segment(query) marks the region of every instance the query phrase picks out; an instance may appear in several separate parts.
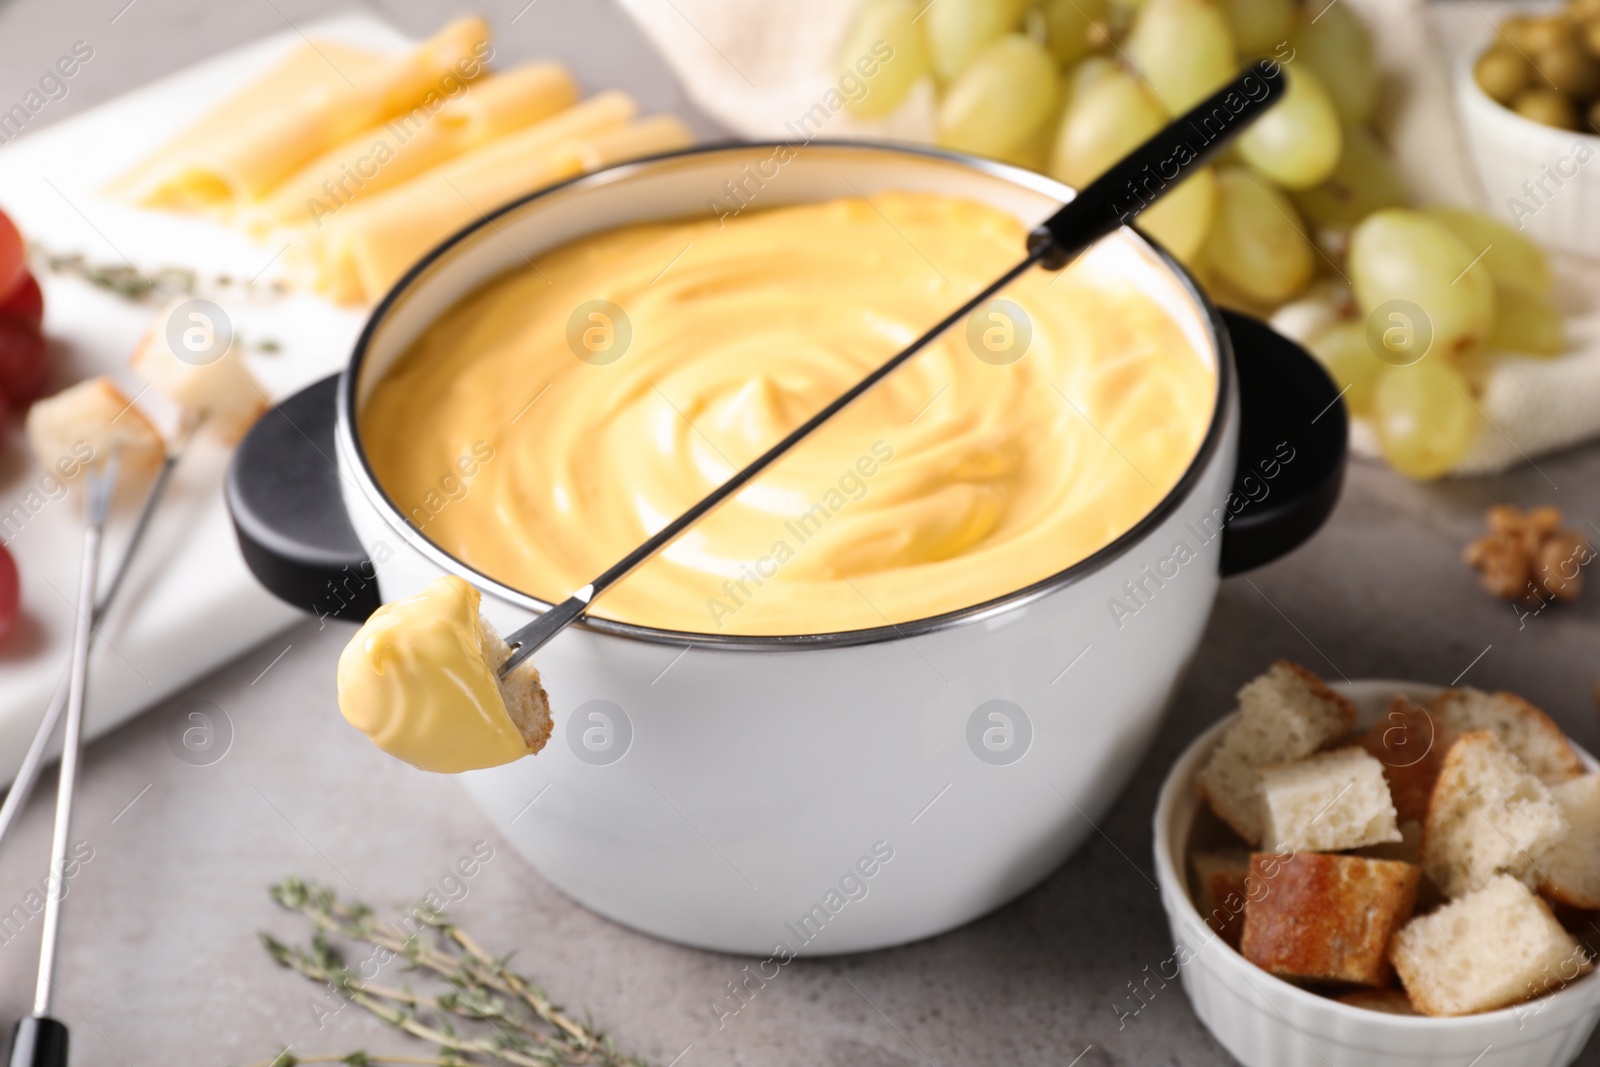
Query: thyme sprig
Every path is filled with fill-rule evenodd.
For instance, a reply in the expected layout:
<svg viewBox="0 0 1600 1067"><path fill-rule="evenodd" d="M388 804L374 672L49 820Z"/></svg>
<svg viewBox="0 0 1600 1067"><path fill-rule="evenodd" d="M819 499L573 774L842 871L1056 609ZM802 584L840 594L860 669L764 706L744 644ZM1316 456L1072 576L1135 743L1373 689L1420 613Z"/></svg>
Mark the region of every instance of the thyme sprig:
<svg viewBox="0 0 1600 1067"><path fill-rule="evenodd" d="M237 291L252 295L278 296L288 292L287 284L278 279L262 282L222 274L203 276L193 268L178 266L159 267L142 271L131 263L107 263L91 261L81 253L57 252L35 242L30 244L30 257L53 274L74 276L89 284L135 302L151 302L218 291Z"/></svg>
<svg viewBox="0 0 1600 1067"><path fill-rule="evenodd" d="M304 914L315 928L307 946L291 946L264 932L258 936L275 962L325 986L392 1027L436 1046L435 1056L399 1058L357 1051L340 1056L295 1056L287 1050L257 1067L287 1067L307 1063L340 1063L358 1067L382 1064L432 1064L453 1067L492 1062L524 1067L644 1067L643 1061L617 1052L612 1038L569 1016L530 979L510 969L509 958L492 956L459 926L422 906L412 912L421 925L413 934L381 921L366 904L341 901L332 889L292 877L270 889L273 900L286 909ZM333 938L380 947L402 961L406 969L432 976L447 988L433 993L369 982L350 969Z"/></svg>
<svg viewBox="0 0 1600 1067"><path fill-rule="evenodd" d="M130 263L94 263L80 253L57 253L35 243L30 245L30 254L35 264L41 264L53 274L71 276L135 303L148 303L188 296L236 291L249 296L261 295L280 296L288 292L288 286L280 280L265 282L238 279L225 274L204 278L190 267L165 267L143 272ZM236 333L235 342L242 351L277 354L283 346L275 339L268 337L247 341Z"/></svg>

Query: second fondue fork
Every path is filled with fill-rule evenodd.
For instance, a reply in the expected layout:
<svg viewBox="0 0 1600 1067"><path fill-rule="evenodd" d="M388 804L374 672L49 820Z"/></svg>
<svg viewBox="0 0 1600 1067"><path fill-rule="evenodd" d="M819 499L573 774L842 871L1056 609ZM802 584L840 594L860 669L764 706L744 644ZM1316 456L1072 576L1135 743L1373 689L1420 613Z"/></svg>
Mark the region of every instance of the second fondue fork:
<svg viewBox="0 0 1600 1067"><path fill-rule="evenodd" d="M663 548L710 511L728 499L806 437L1033 266L1058 271L1099 240L1128 224L1196 169L1205 164L1284 93L1284 73L1275 61L1265 59L1244 69L1235 79L1157 133L1095 180L1028 236L1026 257L923 334L584 587L505 638L514 651L500 670L506 675L582 615L592 600Z"/></svg>

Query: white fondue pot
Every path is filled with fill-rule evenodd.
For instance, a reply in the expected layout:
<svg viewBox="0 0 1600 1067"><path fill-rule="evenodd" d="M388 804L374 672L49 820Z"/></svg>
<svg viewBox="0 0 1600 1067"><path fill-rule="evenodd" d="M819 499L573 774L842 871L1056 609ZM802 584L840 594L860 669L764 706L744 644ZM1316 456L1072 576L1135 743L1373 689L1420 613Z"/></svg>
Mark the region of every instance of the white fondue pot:
<svg viewBox="0 0 1600 1067"><path fill-rule="evenodd" d="M672 632L596 619L567 630L537 656L555 716L555 735L539 756L463 777L470 795L508 841L549 881L591 909L636 929L695 946L764 956L855 952L938 934L988 912L1035 885L1090 834L1140 760L1203 630L1222 576L1272 559L1309 537L1334 505L1342 475L1347 422L1335 389L1308 355L1252 319L1218 313L1175 260L1127 228L1088 252L1093 269L1128 280L1161 302L1216 371L1215 415L1193 464L1152 512L1113 544L1035 584L938 617L868 630L770 638ZM357 412L412 339L468 292L552 247L617 225L728 210L730 180L758 207L920 189L980 200L1012 213L1031 229L1073 195L1068 187L1019 168L939 152L867 144L817 142L782 153L773 144L708 147L614 167L514 202L461 232L417 265L376 308L343 374L305 390L265 416L239 450L227 489L245 557L269 589L317 614L357 618L450 572L482 591L484 615L505 632L549 606L456 560L416 530L373 478L358 431Z"/></svg>

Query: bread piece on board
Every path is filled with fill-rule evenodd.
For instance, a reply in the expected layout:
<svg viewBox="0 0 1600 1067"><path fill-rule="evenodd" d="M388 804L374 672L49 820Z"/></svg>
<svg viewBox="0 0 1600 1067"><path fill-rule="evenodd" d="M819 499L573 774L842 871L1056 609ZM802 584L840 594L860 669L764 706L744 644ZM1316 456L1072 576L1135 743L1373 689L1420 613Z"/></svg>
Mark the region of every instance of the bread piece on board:
<svg viewBox="0 0 1600 1067"><path fill-rule="evenodd" d="M166 455L165 443L156 428L124 392L106 377L85 380L31 406L25 424L30 446L43 467L65 480L71 480L89 467L106 460L114 451L121 477L133 472L151 472L161 465Z"/></svg>

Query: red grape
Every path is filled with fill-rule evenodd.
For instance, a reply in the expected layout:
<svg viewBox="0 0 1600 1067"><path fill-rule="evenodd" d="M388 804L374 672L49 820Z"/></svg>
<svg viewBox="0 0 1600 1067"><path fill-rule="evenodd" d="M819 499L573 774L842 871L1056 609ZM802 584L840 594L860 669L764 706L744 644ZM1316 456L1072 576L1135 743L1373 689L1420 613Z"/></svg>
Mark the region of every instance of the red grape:
<svg viewBox="0 0 1600 1067"><path fill-rule="evenodd" d="M19 612L20 598L20 584L18 571L12 555L0 545L0 641L4 640L14 627Z"/></svg>
<svg viewBox="0 0 1600 1067"><path fill-rule="evenodd" d="M10 295L0 302L0 316L13 318L26 322L36 330L41 327L43 315L43 297L39 284L31 272L24 271L21 281L17 283Z"/></svg>
<svg viewBox="0 0 1600 1067"><path fill-rule="evenodd" d="M46 343L40 332L25 322L14 319L0 318L0 392L13 408L21 409L38 396L45 385L48 368Z"/></svg>
<svg viewBox="0 0 1600 1067"><path fill-rule="evenodd" d="M20 281L25 269L25 245L20 232L12 221L4 212L0 210L0 297L8 296Z"/></svg>

